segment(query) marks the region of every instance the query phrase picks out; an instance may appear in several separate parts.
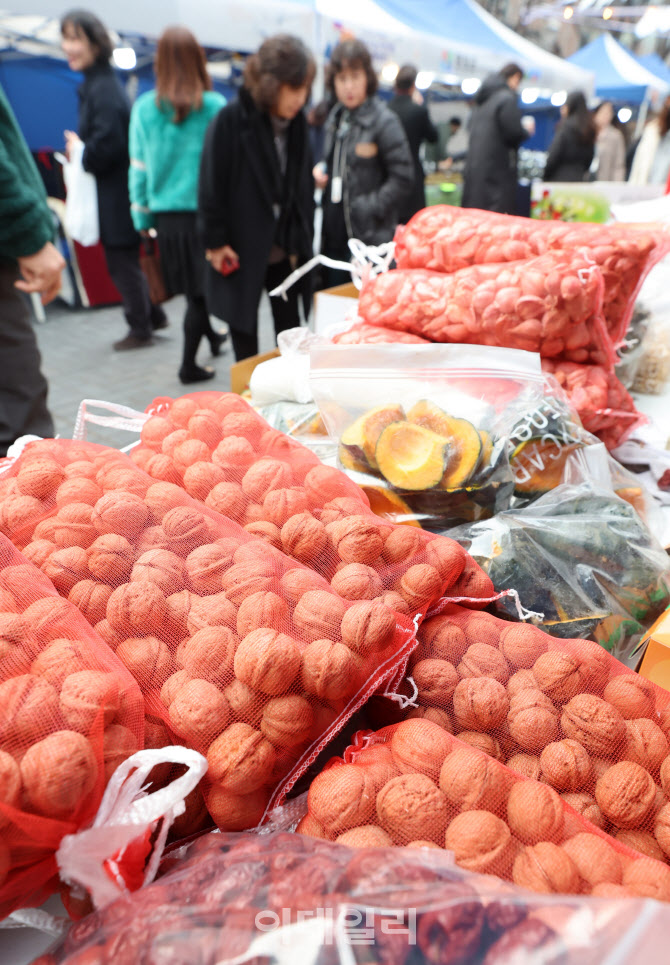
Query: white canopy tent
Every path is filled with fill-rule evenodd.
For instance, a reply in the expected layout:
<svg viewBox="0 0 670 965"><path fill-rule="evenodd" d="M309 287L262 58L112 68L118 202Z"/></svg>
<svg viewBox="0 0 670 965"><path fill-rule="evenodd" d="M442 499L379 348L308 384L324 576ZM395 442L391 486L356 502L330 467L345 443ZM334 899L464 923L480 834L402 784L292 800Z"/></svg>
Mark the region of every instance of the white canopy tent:
<svg viewBox="0 0 670 965"><path fill-rule="evenodd" d="M480 8L473 0L444 0L442 6L452 8L439 22L440 31L427 16L416 17L425 3L386 4L372 0L164 0L160 4L139 0L97 0L95 12L113 31L155 39L168 24L186 23L204 46L247 52L256 49L264 38L281 31L299 35L323 60L345 29L368 43L378 68L391 63L415 62L427 74L447 83L459 83L466 78L478 80L510 60L518 60L527 72L526 86L536 88L540 97L579 87L589 94L593 87L593 73L559 59L515 34ZM0 34L4 22L24 36L23 43L42 37L42 53L47 43L58 44L57 19L68 6L60 0L29 0L32 17L18 17L0 12ZM455 25L466 20L470 26L465 30Z"/></svg>

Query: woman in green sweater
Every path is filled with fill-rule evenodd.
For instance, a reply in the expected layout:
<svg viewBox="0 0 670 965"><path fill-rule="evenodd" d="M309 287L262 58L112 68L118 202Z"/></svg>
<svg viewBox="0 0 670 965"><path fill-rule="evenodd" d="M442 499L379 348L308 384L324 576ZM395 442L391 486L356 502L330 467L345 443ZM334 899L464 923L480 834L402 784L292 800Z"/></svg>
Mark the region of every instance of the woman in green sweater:
<svg viewBox="0 0 670 965"><path fill-rule="evenodd" d="M191 32L182 26L166 28L159 40L155 59L156 89L138 97L131 112L129 137L130 153L129 184L132 216L136 229L145 233L154 227L158 235L162 270L168 295L185 294L187 303L184 321L184 343L179 378L184 385L211 379L216 374L212 368L196 365L196 354L203 335L208 339L213 355L218 355L226 336L212 330L204 294L205 252L196 230L197 186L200 158L206 130L210 121L226 103L223 96L211 90L211 81L207 73L204 52Z"/></svg>

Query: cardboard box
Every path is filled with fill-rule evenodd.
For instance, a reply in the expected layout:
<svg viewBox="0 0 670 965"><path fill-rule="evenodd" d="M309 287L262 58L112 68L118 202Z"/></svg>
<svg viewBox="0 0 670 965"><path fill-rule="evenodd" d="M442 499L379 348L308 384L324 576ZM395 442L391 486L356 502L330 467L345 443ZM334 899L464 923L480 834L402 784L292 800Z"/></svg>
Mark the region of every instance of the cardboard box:
<svg viewBox="0 0 670 965"><path fill-rule="evenodd" d="M660 616L648 632L642 642L648 641L647 646L638 671L640 675L670 692L670 608Z"/></svg>
<svg viewBox="0 0 670 965"><path fill-rule="evenodd" d="M352 282L316 292L314 299L314 330L316 334L320 334L333 325L341 322L349 311L356 308L359 292L354 284Z"/></svg>
<svg viewBox="0 0 670 965"><path fill-rule="evenodd" d="M280 354L277 348L269 352L249 357L231 365L230 370L230 383L231 391L237 394L241 394L248 388L251 375L256 366L263 362L276 357Z"/></svg>

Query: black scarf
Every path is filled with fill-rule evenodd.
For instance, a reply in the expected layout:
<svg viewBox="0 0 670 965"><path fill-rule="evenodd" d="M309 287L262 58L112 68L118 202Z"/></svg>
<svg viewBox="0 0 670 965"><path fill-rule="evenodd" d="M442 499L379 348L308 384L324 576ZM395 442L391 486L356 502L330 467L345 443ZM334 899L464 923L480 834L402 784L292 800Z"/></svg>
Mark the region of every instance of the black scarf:
<svg viewBox="0 0 670 965"><path fill-rule="evenodd" d="M306 141L306 120L302 110L289 124L287 132L287 161L285 173L282 177L281 167L274 141L274 133L271 120L267 113L259 111L247 90L241 89L240 96L248 117L250 127L253 132L271 192L275 211L278 215L274 243L290 255L304 254L305 242L305 229L299 203L300 176L304 166L304 153Z"/></svg>

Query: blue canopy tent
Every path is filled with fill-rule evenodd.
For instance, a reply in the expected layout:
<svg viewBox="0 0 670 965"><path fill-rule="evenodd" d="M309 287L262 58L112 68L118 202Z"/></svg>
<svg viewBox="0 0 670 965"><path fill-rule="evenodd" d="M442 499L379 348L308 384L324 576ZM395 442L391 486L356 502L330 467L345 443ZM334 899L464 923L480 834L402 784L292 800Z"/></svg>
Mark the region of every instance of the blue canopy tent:
<svg viewBox="0 0 670 965"><path fill-rule="evenodd" d="M593 71L596 78L596 93L600 98L633 105L641 105L670 90L669 83L653 73L607 33L581 48L569 58L570 62Z"/></svg>

